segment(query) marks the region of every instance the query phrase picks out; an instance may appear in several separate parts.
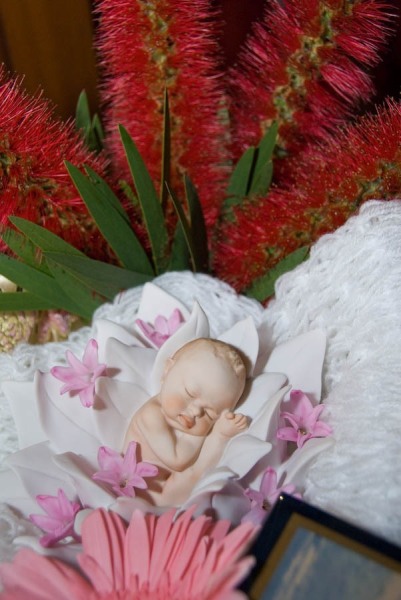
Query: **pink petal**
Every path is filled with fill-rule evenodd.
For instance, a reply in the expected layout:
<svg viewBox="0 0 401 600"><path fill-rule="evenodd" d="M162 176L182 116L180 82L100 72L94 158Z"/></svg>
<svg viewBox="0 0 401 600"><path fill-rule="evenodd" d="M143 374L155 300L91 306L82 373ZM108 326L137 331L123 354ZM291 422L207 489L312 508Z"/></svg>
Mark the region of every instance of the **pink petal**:
<svg viewBox="0 0 401 600"><path fill-rule="evenodd" d="M90 383L92 384L86 385L88 386L80 391L79 392L79 396L81 403L84 407L92 407L94 403L95 387L95 383Z"/></svg>
<svg viewBox="0 0 401 600"><path fill-rule="evenodd" d="M332 428L327 423L320 421L318 421L315 426L313 430L313 435L317 437L325 437L332 434L333 432Z"/></svg>
<svg viewBox="0 0 401 600"><path fill-rule="evenodd" d="M313 406L307 395L300 390L293 390L290 396L292 401L294 399L296 400L296 404L293 411L293 414L299 416L304 421L313 410Z"/></svg>
<svg viewBox="0 0 401 600"><path fill-rule="evenodd" d="M141 462L137 464L136 473L141 476L144 477L153 477L157 475L159 471L157 467L157 466L147 462Z"/></svg>
<svg viewBox="0 0 401 600"><path fill-rule="evenodd" d="M291 427L284 427L277 430L277 438L281 440L296 442L298 441L298 434L297 430Z"/></svg>
<svg viewBox="0 0 401 600"><path fill-rule="evenodd" d="M135 323L144 335L150 339L155 332L154 327L150 325L141 319L137 319L136 318Z"/></svg>
<svg viewBox="0 0 401 600"><path fill-rule="evenodd" d="M265 470L262 480L260 490L264 498L268 498L271 494L277 490L277 476L276 472L273 468L269 467Z"/></svg>
<svg viewBox="0 0 401 600"><path fill-rule="evenodd" d="M168 336L169 335L169 331L167 319L164 316L160 315L156 317L154 324L155 331L156 331L164 336Z"/></svg>
<svg viewBox="0 0 401 600"><path fill-rule="evenodd" d="M318 420L321 413L324 409L325 408L323 404L320 404L313 408L313 409L305 420L305 425L308 430L312 430Z"/></svg>
<svg viewBox="0 0 401 600"><path fill-rule="evenodd" d="M66 357L71 367L76 374L76 375L81 376L87 375L89 371L87 367L74 355L71 351L67 350L66 355Z"/></svg>
<svg viewBox="0 0 401 600"><path fill-rule="evenodd" d="M98 463L102 470L107 471L115 471L119 477L123 463L123 459L121 455L116 451L106 446L100 446L98 453Z"/></svg>
<svg viewBox="0 0 401 600"><path fill-rule="evenodd" d="M46 532L54 532L58 528L59 528L61 523L60 519L59 519L45 515L37 514L30 514L29 517L30 521L34 523L39 528Z"/></svg>
<svg viewBox="0 0 401 600"><path fill-rule="evenodd" d="M78 561L85 573L89 578L97 591L102 594L125 589L124 560L124 542L126 529L121 518L115 512L107 512L102 509L96 509L84 521L82 527L82 541L84 554L78 557Z"/></svg>
<svg viewBox="0 0 401 600"><path fill-rule="evenodd" d="M297 430L303 426L303 421L301 417L297 416L292 413L286 412L282 412L281 414L280 412L280 417L285 419L289 421L293 428Z"/></svg>
<svg viewBox="0 0 401 600"><path fill-rule="evenodd" d="M87 381L88 380L88 376L87 372L81 375L77 374L75 370L71 367L57 366L51 369L51 374L56 378L66 383L71 383Z"/></svg>
<svg viewBox="0 0 401 600"><path fill-rule="evenodd" d="M42 556L29 549L22 549L17 554L12 563L4 563L0 565L1 578L5 589L4 598L27 600L72 600L86 600L91 594L92 589L86 581L76 570L57 560Z"/></svg>
<svg viewBox="0 0 401 600"><path fill-rule="evenodd" d="M129 473L135 472L137 465L136 456L137 446L137 442L131 441L128 446L126 452L124 456L122 466L123 464L123 471Z"/></svg>
<svg viewBox="0 0 401 600"><path fill-rule="evenodd" d="M174 309L171 315L168 320L168 333L171 335L175 333L175 332L181 325L184 321L183 315L181 313L179 309Z"/></svg>
<svg viewBox="0 0 401 600"><path fill-rule="evenodd" d="M116 485L116 483L119 487L120 479L120 475L112 472L112 471L107 470L105 471L99 471L95 473L92 475L92 479L96 481L100 481L104 483L107 483L111 485Z"/></svg>
<svg viewBox="0 0 401 600"><path fill-rule="evenodd" d="M260 505L258 505L253 507L250 511L243 516L240 523L250 523L256 526L261 525L269 513Z"/></svg>
<svg viewBox="0 0 401 600"><path fill-rule="evenodd" d="M86 367L88 371L93 372L98 365L98 345L96 339L90 339L87 344L85 349L82 363Z"/></svg>

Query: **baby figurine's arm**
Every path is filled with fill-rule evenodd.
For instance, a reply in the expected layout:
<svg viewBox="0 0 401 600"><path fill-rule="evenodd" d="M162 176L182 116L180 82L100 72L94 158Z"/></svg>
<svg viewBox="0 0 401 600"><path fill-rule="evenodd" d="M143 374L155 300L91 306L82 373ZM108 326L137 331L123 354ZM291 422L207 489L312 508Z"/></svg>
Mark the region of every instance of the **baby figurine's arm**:
<svg viewBox="0 0 401 600"><path fill-rule="evenodd" d="M206 438L196 463L193 468L202 473L208 469L214 467L220 459L229 440L236 435L244 431L248 428L248 421L246 416L242 414L229 411L224 411L217 420L212 430Z"/></svg>
<svg viewBox="0 0 401 600"><path fill-rule="evenodd" d="M184 435L182 436L168 424L162 412L157 398L153 398L146 402L143 406L135 415L126 437L126 444L129 437L135 440L135 428L139 429L141 436L145 439L147 444L163 465L173 471L182 471L194 463L198 456L204 440L204 438Z"/></svg>

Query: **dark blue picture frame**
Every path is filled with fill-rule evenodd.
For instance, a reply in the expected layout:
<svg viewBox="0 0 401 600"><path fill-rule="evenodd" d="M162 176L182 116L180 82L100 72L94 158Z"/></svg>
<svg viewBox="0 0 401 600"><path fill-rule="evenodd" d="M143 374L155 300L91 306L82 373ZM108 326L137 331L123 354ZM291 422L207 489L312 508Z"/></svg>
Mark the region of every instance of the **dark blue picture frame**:
<svg viewBox="0 0 401 600"><path fill-rule="evenodd" d="M379 600L387 598L401 598L401 548L381 538L300 500L282 494L265 523L251 550L256 559L256 564L250 575L241 588L251 600L313 600L317 598L327 600Z"/></svg>

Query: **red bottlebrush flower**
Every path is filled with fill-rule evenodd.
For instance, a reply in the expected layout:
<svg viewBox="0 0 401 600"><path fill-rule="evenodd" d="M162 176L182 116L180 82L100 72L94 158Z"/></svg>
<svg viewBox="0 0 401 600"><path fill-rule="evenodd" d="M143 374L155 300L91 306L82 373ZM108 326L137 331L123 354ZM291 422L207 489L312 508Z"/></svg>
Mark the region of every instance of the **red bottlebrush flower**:
<svg viewBox="0 0 401 600"><path fill-rule="evenodd" d="M362 203L369 199L377 198L390 200L401 196L401 104L390 102L375 115L363 117L358 124L351 126L325 144L312 148L299 159L299 163L293 173L293 183L284 188L274 188L267 198L248 202L234 211L234 221L224 223L220 229L215 254L215 270L217 275L241 290L249 286L254 279L262 275L290 252L305 244L311 244L321 236L340 227Z"/></svg>
<svg viewBox="0 0 401 600"><path fill-rule="evenodd" d="M221 79L217 77L218 65L216 57L218 50L213 28L213 14L207 0L162 0L156 3L149 3L138 0L99 0L99 24L97 44L105 77L102 86L102 93L105 104L106 142L112 158L115 176L120 179L129 179L129 173L117 129L118 124L123 124L136 142L154 181L158 186L161 169L164 88L168 89L171 118L171 185L182 198L182 174L187 171L198 190L207 222L210 226L216 220L223 195L223 182L226 172L225 128L219 116L224 102Z"/></svg>
<svg viewBox="0 0 401 600"><path fill-rule="evenodd" d="M272 0L265 12L264 21L256 26L239 60L239 65L231 70L231 87L234 151L237 157L251 144L256 146L274 119L279 122L278 156L293 155L303 147L305 143L323 139L351 114L351 109L369 98L373 90L367 69L378 61L379 53L389 33L391 17L390 5L379 0L358 0L351 2L340 0Z"/></svg>
<svg viewBox="0 0 401 600"><path fill-rule="evenodd" d="M8 217L12 215L25 218L45 227L80 249L97 258L105 257L105 244L93 223L86 208L74 186L64 165L64 160L68 160L78 166L86 163L99 172L104 171L105 161L88 151L72 123L64 123L53 118L49 104L40 97L31 97L24 93L15 79L8 79L0 70L0 169L1 203L0 222L2 226L9 225Z"/></svg>

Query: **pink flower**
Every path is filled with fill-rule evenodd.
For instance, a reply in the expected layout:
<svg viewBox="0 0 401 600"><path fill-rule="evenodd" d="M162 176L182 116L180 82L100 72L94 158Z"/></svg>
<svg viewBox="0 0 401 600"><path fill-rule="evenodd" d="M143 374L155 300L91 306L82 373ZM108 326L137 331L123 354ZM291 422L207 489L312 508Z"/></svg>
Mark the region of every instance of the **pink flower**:
<svg viewBox="0 0 401 600"><path fill-rule="evenodd" d="M70 367L57 366L51 369L52 375L66 384L60 389L60 395L69 392L78 392L79 397L83 406L88 407L93 406L95 390L95 380L104 373L107 368L105 364L99 364L98 359L98 345L95 339L90 339L85 350L82 362L70 351L65 352Z"/></svg>
<svg viewBox="0 0 401 600"><path fill-rule="evenodd" d="M293 412L282 412L280 416L289 421L291 426L278 429L277 434L278 439L296 442L300 449L308 439L319 437L326 437L332 433L332 428L327 424L318 420L320 415L324 408L321 404L314 407L307 396L300 390L291 390L290 399L295 405Z"/></svg>
<svg viewBox="0 0 401 600"><path fill-rule="evenodd" d="M158 315L155 320L154 325L147 323L140 319L136 319L135 322L141 331L155 346L159 348L174 334L184 321L184 319L179 309L174 309L169 318L167 320L163 315Z"/></svg>
<svg viewBox="0 0 401 600"><path fill-rule="evenodd" d="M49 547L68 536L77 537L73 529L75 516L80 509L81 511L81 506L78 502L70 501L63 490L59 489L56 496L46 495L40 495L36 496L36 500L39 505L48 515L38 514L31 514L29 517L34 524L47 533L39 539L40 543L43 547Z"/></svg>
<svg viewBox="0 0 401 600"><path fill-rule="evenodd" d="M131 497L135 496L135 488L144 489L148 487L144 477L155 477L158 473L158 468L153 464L146 462L137 462L136 455L137 443L133 441L128 445L126 453L123 457L117 452L112 449L105 446L100 447L98 454L98 460L101 470L97 472L93 475L93 479L111 484L114 492L118 495Z"/></svg>
<svg viewBox="0 0 401 600"><path fill-rule="evenodd" d="M293 484L288 484L277 488L277 472L269 466L265 471L263 475L259 491L249 489L245 490L245 494L251 501L251 510L242 517L242 522L250 522L257 526L262 523L282 492L300 498L302 496L298 493L294 493L296 488Z"/></svg>
<svg viewBox="0 0 401 600"><path fill-rule="evenodd" d="M5 590L2 596L5 600L54 600L88 600L124 600L169 600L176 598L183 600L238 600L246 597L241 592L235 591L235 587L248 573L254 562L253 557L241 558L255 531L254 526L246 522L229 533L229 521L213 522L210 518L202 516L192 520L193 510L185 511L174 521L176 511L172 510L160 516L135 511L127 529L118 514L98 509L91 513L85 520L82 527L83 553L77 558L84 576L61 561L36 554L31 549L23 549L18 553L13 562L0 564L0 573Z"/></svg>

